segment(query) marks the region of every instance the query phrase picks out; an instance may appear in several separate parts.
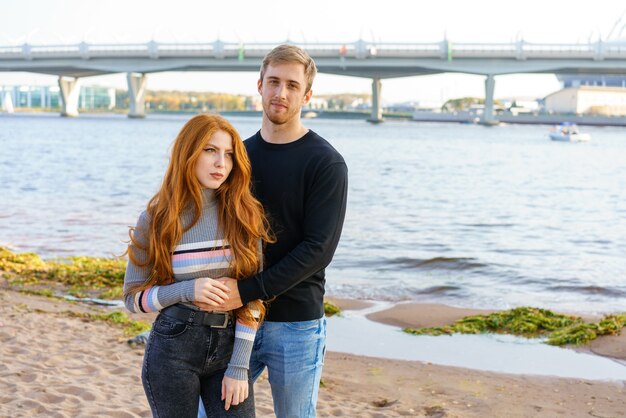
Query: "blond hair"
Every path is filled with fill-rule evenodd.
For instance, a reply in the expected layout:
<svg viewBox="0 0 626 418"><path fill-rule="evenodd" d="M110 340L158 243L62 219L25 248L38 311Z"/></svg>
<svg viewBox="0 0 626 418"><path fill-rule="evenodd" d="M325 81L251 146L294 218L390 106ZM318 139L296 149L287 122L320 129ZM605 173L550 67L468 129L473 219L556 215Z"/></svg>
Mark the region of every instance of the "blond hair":
<svg viewBox="0 0 626 418"><path fill-rule="evenodd" d="M296 46L284 44L278 46L273 49L265 56L260 69L260 80L263 81L263 78L268 65L273 65L283 63L299 63L305 66L305 76L307 83L305 94L310 91L317 72L317 69L314 61L306 51Z"/></svg>

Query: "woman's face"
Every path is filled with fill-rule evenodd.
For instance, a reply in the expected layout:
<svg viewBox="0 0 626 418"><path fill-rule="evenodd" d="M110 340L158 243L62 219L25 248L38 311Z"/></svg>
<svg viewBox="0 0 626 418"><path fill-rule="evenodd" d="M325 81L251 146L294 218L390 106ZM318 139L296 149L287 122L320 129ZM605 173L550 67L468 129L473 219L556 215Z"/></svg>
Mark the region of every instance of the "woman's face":
<svg viewBox="0 0 626 418"><path fill-rule="evenodd" d="M228 178L233 166L233 141L231 135L224 131L220 130L214 133L205 145L201 154L196 163L195 174L203 188L216 189Z"/></svg>

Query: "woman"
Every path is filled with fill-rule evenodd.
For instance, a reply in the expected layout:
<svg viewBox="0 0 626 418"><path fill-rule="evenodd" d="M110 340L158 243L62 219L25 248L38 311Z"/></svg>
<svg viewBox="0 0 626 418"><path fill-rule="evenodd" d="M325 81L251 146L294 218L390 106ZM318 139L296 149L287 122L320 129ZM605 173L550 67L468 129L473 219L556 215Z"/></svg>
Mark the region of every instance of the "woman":
<svg viewBox="0 0 626 418"><path fill-rule="evenodd" d="M250 276L259 271L262 261L260 241L271 241L261 205L252 195L250 189L250 164L240 136L231 124L219 115L197 115L187 122L175 140L169 165L161 187L140 216L136 227L131 229L124 289L126 307L133 312L160 311L153 325L144 355L142 381L154 417L197 417L200 396L208 416L254 417L254 402L248 376L249 359L257 326L264 314L264 305L258 300L231 312L205 312L195 305L215 306L227 299L228 287L212 278L226 276L241 278Z"/></svg>

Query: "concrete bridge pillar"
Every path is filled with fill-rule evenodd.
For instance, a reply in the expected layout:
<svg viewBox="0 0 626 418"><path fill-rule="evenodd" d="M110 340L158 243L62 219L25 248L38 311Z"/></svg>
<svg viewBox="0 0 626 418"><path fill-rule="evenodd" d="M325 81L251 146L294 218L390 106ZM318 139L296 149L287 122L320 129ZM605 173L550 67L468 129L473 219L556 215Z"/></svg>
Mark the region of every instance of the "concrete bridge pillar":
<svg viewBox="0 0 626 418"><path fill-rule="evenodd" d="M13 106L14 100L11 93L12 92L7 91L3 92L0 89L1 97L1 110L6 112L9 113L13 113L14 111L14 104Z"/></svg>
<svg viewBox="0 0 626 418"><path fill-rule="evenodd" d="M130 109L128 116L130 118L145 118L145 95L146 75L139 73L127 73L128 91L129 95Z"/></svg>
<svg viewBox="0 0 626 418"><path fill-rule="evenodd" d="M372 109L371 116L368 120L368 122L373 123L379 123L383 122L382 111L381 89L382 87L381 78L374 78L372 84Z"/></svg>
<svg viewBox="0 0 626 418"><path fill-rule="evenodd" d="M61 76L58 80L60 91L60 95L62 103L62 107L61 116L68 117L74 117L78 116L78 103L80 92L79 79L72 77L65 77Z"/></svg>
<svg viewBox="0 0 626 418"><path fill-rule="evenodd" d="M489 74L486 78L485 83L485 104L483 114L480 123L484 125L495 125L499 122L495 119L493 106L494 98L495 83L495 79L493 74Z"/></svg>
<svg viewBox="0 0 626 418"><path fill-rule="evenodd" d="M40 87L40 108L43 109L47 108L47 96L45 87Z"/></svg>

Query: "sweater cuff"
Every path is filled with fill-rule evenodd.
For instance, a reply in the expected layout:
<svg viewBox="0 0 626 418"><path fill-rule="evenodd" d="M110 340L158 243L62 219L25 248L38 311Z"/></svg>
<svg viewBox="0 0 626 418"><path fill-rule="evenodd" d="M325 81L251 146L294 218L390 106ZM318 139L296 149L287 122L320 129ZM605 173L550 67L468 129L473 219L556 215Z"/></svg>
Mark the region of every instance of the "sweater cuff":
<svg viewBox="0 0 626 418"><path fill-rule="evenodd" d="M248 372L251 354L256 333L256 329L239 322L236 323L235 336L233 350L225 375L237 380L248 380Z"/></svg>
<svg viewBox="0 0 626 418"><path fill-rule="evenodd" d="M226 376L233 379L243 381L247 381L248 379L248 370L245 368L236 366L229 364L224 374Z"/></svg>

